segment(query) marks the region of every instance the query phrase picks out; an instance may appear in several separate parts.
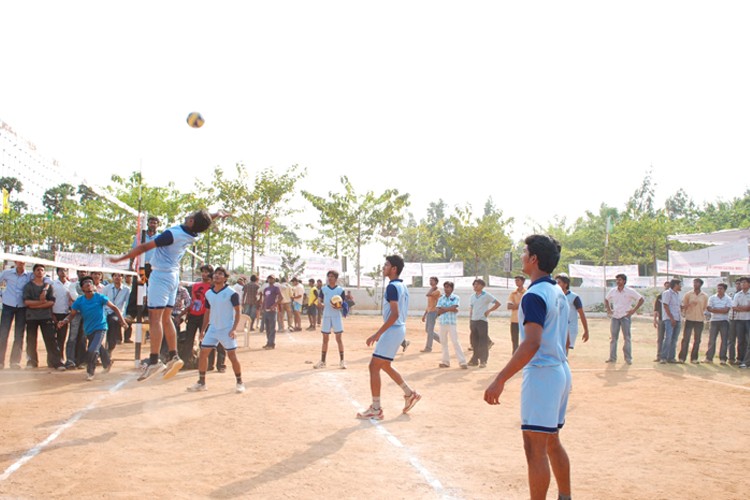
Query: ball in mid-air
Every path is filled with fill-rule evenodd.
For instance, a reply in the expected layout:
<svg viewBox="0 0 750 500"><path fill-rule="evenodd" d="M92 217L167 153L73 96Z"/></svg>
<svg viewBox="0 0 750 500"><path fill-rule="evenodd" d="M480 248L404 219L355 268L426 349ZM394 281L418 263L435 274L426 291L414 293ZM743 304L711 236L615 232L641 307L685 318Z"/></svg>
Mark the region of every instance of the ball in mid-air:
<svg viewBox="0 0 750 500"><path fill-rule="evenodd" d="M190 127L196 128L200 128L204 124L204 120L200 113L196 112L191 112L187 118L187 122Z"/></svg>
<svg viewBox="0 0 750 500"><path fill-rule="evenodd" d="M332 297L330 301L331 305L334 309L341 309L343 306L343 301L340 295L336 295Z"/></svg>

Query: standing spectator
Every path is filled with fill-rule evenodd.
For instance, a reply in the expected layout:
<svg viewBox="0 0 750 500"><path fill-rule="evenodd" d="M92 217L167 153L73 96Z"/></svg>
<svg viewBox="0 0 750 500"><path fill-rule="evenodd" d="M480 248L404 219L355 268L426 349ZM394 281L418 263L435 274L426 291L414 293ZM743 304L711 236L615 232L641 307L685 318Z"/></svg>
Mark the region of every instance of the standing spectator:
<svg viewBox="0 0 750 500"><path fill-rule="evenodd" d="M605 304L608 316L611 317L611 321L610 330L611 334L610 341L610 353L606 363L615 363L617 359L617 346L620 330L622 330L624 343L623 344L623 353L625 361L628 365L632 364L631 323L631 316L640 308L645 299L637 292L631 288L625 286L627 282L627 276L619 273L616 277L617 286L608 293L605 299Z"/></svg>
<svg viewBox="0 0 750 500"><path fill-rule="evenodd" d="M307 296L308 302L307 312L308 314L309 325L307 329L309 331L315 331L317 323L319 294L317 287L315 285L315 280L311 278L307 281L310 288Z"/></svg>
<svg viewBox="0 0 750 500"><path fill-rule="evenodd" d="M112 273L112 283L105 286L102 294L112 303L113 303L120 312L120 316L124 316L130 295L130 289L123 284L123 275L120 273ZM108 353L111 355L118 343L122 342L122 327L118 316L115 311L107 307L105 311L107 315L107 328L106 341Z"/></svg>
<svg viewBox="0 0 750 500"><path fill-rule="evenodd" d="M679 293L681 290L681 281L673 278L670 282L670 288L662 293L662 317L665 324L665 333L662 347L660 363L676 363L676 345L680 330L681 314Z"/></svg>
<svg viewBox="0 0 750 500"><path fill-rule="evenodd" d="M656 356L653 362L659 362L661 359L661 352L665 331L665 326L662 315L662 293L658 294L654 302L653 325L657 330L657 347ZM670 288L670 281L665 281L663 285L664 291Z"/></svg>
<svg viewBox="0 0 750 500"><path fill-rule="evenodd" d="M568 337L566 349L566 356L569 349L574 349L578 333L578 323L579 317L584 329L582 338L585 344L589 338L588 324L580 297L576 294L570 291L570 277L565 273L560 273L555 278L557 283L561 288L569 304L568 331Z"/></svg>
<svg viewBox="0 0 750 500"><path fill-rule="evenodd" d="M250 317L250 331L254 331L254 326L258 313L259 287L258 283L258 278L255 274L251 275L249 283L245 284L241 295L243 298L243 313Z"/></svg>
<svg viewBox="0 0 750 500"><path fill-rule="evenodd" d="M738 342L737 361L740 363L738 368L746 369L750 364L750 277L740 277L741 290L734 295L733 302L733 309L736 313L735 319L736 327L735 325Z"/></svg>
<svg viewBox="0 0 750 500"><path fill-rule="evenodd" d="M37 349L38 328L41 330L47 353L47 366L63 371L65 370L56 337L56 332L52 312L55 301L53 290L51 283L45 276L45 266L41 264L34 264L33 269L33 278L24 286L23 297L26 308L27 348L27 369L37 368L39 363Z"/></svg>
<svg viewBox="0 0 750 500"><path fill-rule="evenodd" d="M99 271L90 271L90 275L93 280L96 293L102 293L104 289L105 285L102 281L103 277L103 273Z"/></svg>
<svg viewBox="0 0 750 500"><path fill-rule="evenodd" d="M441 293L438 287L438 277L429 277L430 289L426 292L427 301L427 305L424 313L422 317L422 322L425 323L426 341L426 346L419 352L431 352L432 350L433 341L440 343L440 336L435 332L435 328L437 317L437 303L441 295Z"/></svg>
<svg viewBox="0 0 750 500"><path fill-rule="evenodd" d="M726 293L727 285L720 282L717 286L717 293L708 298L707 310L711 315L709 326L709 343L704 362L709 363L713 363L713 357L715 353L717 335L720 334L721 338L721 342L719 351L720 365L727 365L727 340L729 328L729 314L732 304L732 299Z"/></svg>
<svg viewBox="0 0 750 500"><path fill-rule="evenodd" d="M733 309L731 309L729 317L728 353L729 363L731 365L738 365L743 356L740 352L741 341L737 335L736 325L737 325L736 317L738 313ZM737 278L735 281L735 290L731 297L732 298L741 292L741 278Z"/></svg>
<svg viewBox="0 0 750 500"><path fill-rule="evenodd" d="M301 316L304 294L304 286L299 281L296 276L291 279L292 284L291 288L292 298L292 306L294 321L294 331L302 331L301 322Z"/></svg>
<svg viewBox="0 0 750 500"><path fill-rule="evenodd" d="M190 288L191 300L187 316L185 339L180 357L181 358L189 361L190 366L194 364L194 353L196 333L198 330L202 333L204 315L206 311L205 302L205 293L212 287L213 272L213 268L210 264L205 264L200 267L201 277L201 281L193 284Z"/></svg>
<svg viewBox="0 0 750 500"><path fill-rule="evenodd" d="M684 363L686 360L692 334L694 336L693 347L691 351L690 362L695 364L699 363L699 352L701 337L704 325L706 308L708 303L708 295L701 291L703 280L699 278L693 279L693 291L687 293L683 296L682 307L684 312L685 322L680 352L678 357L680 363Z"/></svg>
<svg viewBox="0 0 750 500"><path fill-rule="evenodd" d="M318 279L316 282L316 286L318 294L318 298L317 307L318 311L317 316L317 325L319 326L321 325L324 306L322 299L322 287L323 285L322 280Z"/></svg>
<svg viewBox="0 0 750 500"><path fill-rule="evenodd" d="M276 327L276 322L281 302L281 291L279 287L275 286L275 275L271 274L267 279L268 285L263 292L263 310L267 341L262 348L266 350L270 350L275 349Z"/></svg>
<svg viewBox="0 0 750 500"><path fill-rule="evenodd" d="M455 353L461 369L467 369L468 367L464 353L458 338L457 327L457 315L460 302L460 298L453 293L454 285L450 280L443 283L444 293L438 301L437 305L438 321L440 325L440 333L442 352L442 360L439 364L439 368L446 368L450 367L450 346L448 342L449 336L454 348Z"/></svg>
<svg viewBox="0 0 750 500"><path fill-rule="evenodd" d="M512 354L515 353L519 345L519 329L518 312L521 302L523 296L526 291L524 287L525 277L519 275L514 277L516 288L517 289L510 293L506 309L511 310L511 316L510 329L512 345Z"/></svg>
<svg viewBox="0 0 750 500"><path fill-rule="evenodd" d="M488 360L489 350L488 318L491 312L499 308L501 304L495 297L484 290L485 284L484 279L475 279L473 283L474 293L471 297L470 306L470 341L474 348L472 357L468 364L470 366L479 366L479 368L485 368Z"/></svg>
<svg viewBox="0 0 750 500"><path fill-rule="evenodd" d="M55 298L55 303L52 309L55 325L69 314L71 304L73 301L70 289L72 284L68 278L68 270L64 268L56 268L58 279L52 282L53 293ZM56 330L56 341L62 357L65 352L65 344L69 325L65 324L62 328Z"/></svg>
<svg viewBox="0 0 750 500"><path fill-rule="evenodd" d="M0 318L0 369L4 368L5 356L11 324L15 324L14 333L14 338L10 356L10 368L15 369L20 369L21 356L23 348L23 340L26 329L26 306L23 299L23 292L25 285L31 281L32 273L25 270L25 261L15 261L15 268L5 270L0 273L0 283L5 283L5 290L2 295L2 312Z"/></svg>

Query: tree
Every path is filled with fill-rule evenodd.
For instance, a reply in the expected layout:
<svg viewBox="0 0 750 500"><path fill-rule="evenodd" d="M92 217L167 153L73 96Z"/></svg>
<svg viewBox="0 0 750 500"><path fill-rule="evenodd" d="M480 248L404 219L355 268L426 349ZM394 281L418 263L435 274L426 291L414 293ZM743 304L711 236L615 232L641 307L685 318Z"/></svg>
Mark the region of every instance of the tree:
<svg viewBox="0 0 750 500"><path fill-rule="evenodd" d="M502 262L503 253L511 248L512 242L506 231L513 218L503 220L502 211L497 209L490 198L485 204L484 211L482 217L476 218L472 217L471 205L456 209L456 215L452 217L452 222L455 229L452 245L456 252L456 256L466 263L474 276L488 277L493 262Z"/></svg>
<svg viewBox="0 0 750 500"><path fill-rule="evenodd" d="M330 238L334 238L336 245L326 245L318 248L333 248L338 252L338 248L355 253L355 268L357 276L357 287L359 287L361 272L361 251L363 246L368 244L379 233L391 234L393 230L401 226L404 216L403 211L409 206L409 194L401 194L395 189L389 189L376 196L371 190L362 195L356 193L348 178L344 175L340 179L344 193L329 192L327 197L320 197L304 191L303 196L319 211L321 230Z"/></svg>

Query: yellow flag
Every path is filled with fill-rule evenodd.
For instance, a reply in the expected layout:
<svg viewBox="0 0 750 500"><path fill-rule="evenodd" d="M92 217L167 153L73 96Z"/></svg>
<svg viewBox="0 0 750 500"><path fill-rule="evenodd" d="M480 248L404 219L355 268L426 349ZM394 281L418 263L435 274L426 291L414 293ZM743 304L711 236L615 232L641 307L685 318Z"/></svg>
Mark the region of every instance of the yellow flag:
<svg viewBox="0 0 750 500"><path fill-rule="evenodd" d="M2 213L7 215L10 211L9 192L6 188L2 188Z"/></svg>

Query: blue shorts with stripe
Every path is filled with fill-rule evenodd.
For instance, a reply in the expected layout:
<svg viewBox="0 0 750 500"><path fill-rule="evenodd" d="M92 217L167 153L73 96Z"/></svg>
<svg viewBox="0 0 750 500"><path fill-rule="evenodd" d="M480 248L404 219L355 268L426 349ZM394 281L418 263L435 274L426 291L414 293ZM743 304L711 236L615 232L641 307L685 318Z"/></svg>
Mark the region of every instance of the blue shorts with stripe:
<svg viewBox="0 0 750 500"><path fill-rule="evenodd" d="M179 283L179 274L176 272L169 272L153 270L150 275L147 288L147 301L149 309L162 309L166 307L173 308L176 300L177 291Z"/></svg>
<svg viewBox="0 0 750 500"><path fill-rule="evenodd" d="M203 339L200 344L201 348L216 348L219 343L228 351L237 349L237 345L236 338L229 337L230 329L215 329L210 324Z"/></svg>
<svg viewBox="0 0 750 500"><path fill-rule="evenodd" d="M332 330L334 333L343 333L343 324L341 315L323 315L321 322L321 332L324 334L330 334Z"/></svg>
<svg viewBox="0 0 750 500"><path fill-rule="evenodd" d="M400 326L393 326L386 330L377 341L373 355L375 357L391 361L393 360L405 337L406 329L404 325Z"/></svg>
<svg viewBox="0 0 750 500"><path fill-rule="evenodd" d="M569 393L571 386L571 373L567 362L560 365L550 366L528 366L523 369L523 379L521 389L521 427L523 431L529 431L547 433L555 433L564 426Z"/></svg>

